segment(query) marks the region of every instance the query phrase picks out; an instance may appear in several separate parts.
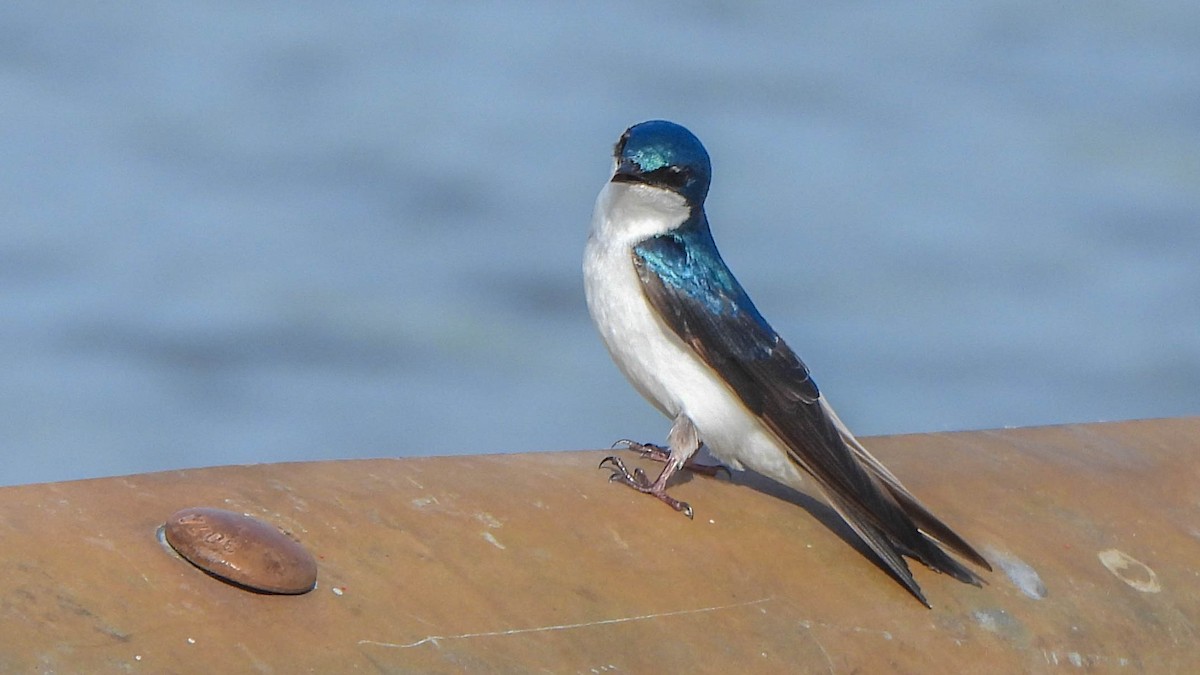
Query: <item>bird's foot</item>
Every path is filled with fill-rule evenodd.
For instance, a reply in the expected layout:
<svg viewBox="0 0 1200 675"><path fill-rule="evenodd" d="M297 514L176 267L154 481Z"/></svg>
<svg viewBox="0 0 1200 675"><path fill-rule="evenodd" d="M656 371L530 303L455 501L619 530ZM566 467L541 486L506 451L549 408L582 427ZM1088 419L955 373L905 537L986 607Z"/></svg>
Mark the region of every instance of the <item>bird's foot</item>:
<svg viewBox="0 0 1200 675"><path fill-rule="evenodd" d="M627 439L622 439L613 444L613 448L622 445L627 449L640 453L642 457L666 464L670 456L669 448L650 443L641 443ZM727 478L732 478L731 471L723 465L713 465L701 464L689 458L682 466L686 469L694 473L711 477L716 477L721 471L725 472Z"/></svg>
<svg viewBox="0 0 1200 675"><path fill-rule="evenodd" d="M646 474L640 468L636 468L631 472L619 458L614 456L610 456L603 459L598 468L604 468L606 464L611 464L610 482L621 482L630 487L643 493L652 495L675 510L686 515L689 519L693 518L693 511L689 504L674 498L667 494L665 488L666 482L665 477L669 477L668 471L664 469L664 476L660 476L659 480L651 482Z"/></svg>

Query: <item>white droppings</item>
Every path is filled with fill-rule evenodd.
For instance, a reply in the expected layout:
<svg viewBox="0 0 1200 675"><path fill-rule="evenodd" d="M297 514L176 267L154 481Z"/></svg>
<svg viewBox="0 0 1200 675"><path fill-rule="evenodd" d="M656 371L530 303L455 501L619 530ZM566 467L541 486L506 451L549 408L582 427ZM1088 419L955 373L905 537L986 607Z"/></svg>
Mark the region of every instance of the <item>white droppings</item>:
<svg viewBox="0 0 1200 675"><path fill-rule="evenodd" d="M1148 593L1157 593L1162 590L1154 570L1120 550L1116 549L1107 549L1097 554L1100 561L1110 572L1131 587L1141 592Z"/></svg>
<svg viewBox="0 0 1200 675"><path fill-rule="evenodd" d="M196 639L190 637L186 639L187 643L191 645L196 643Z"/></svg>
<svg viewBox="0 0 1200 675"><path fill-rule="evenodd" d="M986 549L987 557L999 567L1018 590L1031 599L1039 600L1045 598L1049 592L1035 569L1009 551L1003 551L990 547Z"/></svg>
<svg viewBox="0 0 1200 675"><path fill-rule="evenodd" d="M343 596L345 590L337 586L331 588L332 593L337 596Z"/></svg>
<svg viewBox="0 0 1200 675"><path fill-rule="evenodd" d="M432 504L437 504L438 500L432 496L425 497L422 497L411 500L412 505L417 508L424 508Z"/></svg>
<svg viewBox="0 0 1200 675"><path fill-rule="evenodd" d="M973 616L982 628L990 632L1002 635L1011 635L1020 630L1020 623L1003 609L995 608L974 611Z"/></svg>
<svg viewBox="0 0 1200 675"><path fill-rule="evenodd" d="M497 540L496 537L491 534L491 532L485 531L481 533L483 538L498 549L504 550L506 547Z"/></svg>

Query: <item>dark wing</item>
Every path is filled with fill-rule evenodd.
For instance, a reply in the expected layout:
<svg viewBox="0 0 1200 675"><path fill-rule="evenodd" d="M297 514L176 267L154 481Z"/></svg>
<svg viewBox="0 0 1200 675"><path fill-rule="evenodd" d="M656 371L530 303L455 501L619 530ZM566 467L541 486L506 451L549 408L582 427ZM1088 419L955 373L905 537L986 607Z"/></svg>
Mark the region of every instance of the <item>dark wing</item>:
<svg viewBox="0 0 1200 675"><path fill-rule="evenodd" d="M858 461L821 405L820 393L804 364L762 317L717 253L701 212L693 220L671 233L646 240L633 249L633 261L648 299L673 331L726 380L745 406L782 440L794 462L815 478L832 505L915 596L928 605L900 554L912 556L935 570L949 574L966 583L980 585L979 577L945 553L935 542L922 534L904 507L916 499L896 499L890 486L886 489ZM948 528L922 508L917 513L919 519L949 533ZM979 563L983 558L967 545L960 553ZM956 536L946 544L966 543Z"/></svg>

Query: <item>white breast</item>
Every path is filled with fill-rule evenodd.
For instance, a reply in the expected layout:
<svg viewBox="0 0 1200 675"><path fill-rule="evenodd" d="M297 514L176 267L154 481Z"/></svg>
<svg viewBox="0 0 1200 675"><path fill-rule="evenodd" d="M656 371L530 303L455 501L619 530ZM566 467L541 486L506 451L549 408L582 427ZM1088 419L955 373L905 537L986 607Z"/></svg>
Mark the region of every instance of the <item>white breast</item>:
<svg viewBox="0 0 1200 675"><path fill-rule="evenodd" d="M711 454L736 469L749 468L792 486L800 481L799 473L779 447L777 439L753 416L720 378L662 322L646 298L632 261L632 247L645 238L670 231L688 218L688 209L679 195L639 184L611 183L602 190L595 209L584 257L585 289L589 311L607 349L624 375L645 398L671 419L682 411L693 421Z"/></svg>

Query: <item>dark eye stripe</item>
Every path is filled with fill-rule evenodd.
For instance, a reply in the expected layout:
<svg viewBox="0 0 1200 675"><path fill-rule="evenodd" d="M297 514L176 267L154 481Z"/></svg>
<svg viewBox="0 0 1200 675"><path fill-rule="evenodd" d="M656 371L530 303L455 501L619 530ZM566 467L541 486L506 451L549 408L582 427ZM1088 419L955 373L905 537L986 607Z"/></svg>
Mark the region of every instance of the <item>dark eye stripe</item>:
<svg viewBox="0 0 1200 675"><path fill-rule="evenodd" d="M646 177L650 182L668 186L674 188L679 189L683 188L691 177L691 173L688 169L672 165L673 166L663 167L647 173Z"/></svg>

